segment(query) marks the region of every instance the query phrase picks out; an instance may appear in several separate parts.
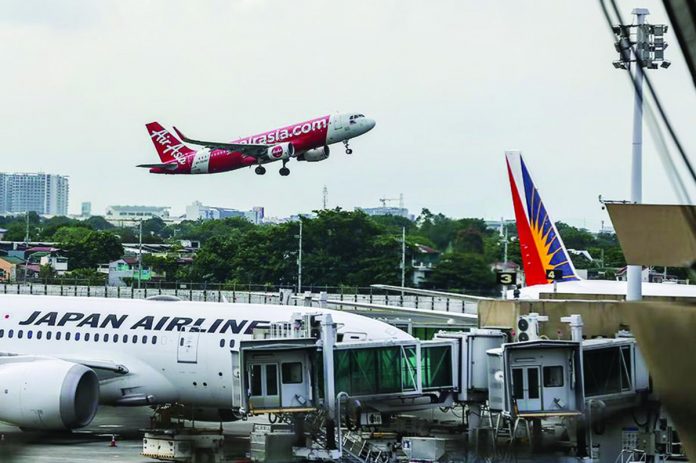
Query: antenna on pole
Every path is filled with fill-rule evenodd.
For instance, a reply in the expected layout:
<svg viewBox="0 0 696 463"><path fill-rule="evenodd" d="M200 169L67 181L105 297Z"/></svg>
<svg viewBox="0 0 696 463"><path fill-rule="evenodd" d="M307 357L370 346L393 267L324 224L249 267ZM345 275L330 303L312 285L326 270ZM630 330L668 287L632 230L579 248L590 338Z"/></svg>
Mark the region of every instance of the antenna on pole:
<svg viewBox="0 0 696 463"><path fill-rule="evenodd" d="M323 196L323 209L326 210L328 206L328 189L326 185L324 185L322 194Z"/></svg>

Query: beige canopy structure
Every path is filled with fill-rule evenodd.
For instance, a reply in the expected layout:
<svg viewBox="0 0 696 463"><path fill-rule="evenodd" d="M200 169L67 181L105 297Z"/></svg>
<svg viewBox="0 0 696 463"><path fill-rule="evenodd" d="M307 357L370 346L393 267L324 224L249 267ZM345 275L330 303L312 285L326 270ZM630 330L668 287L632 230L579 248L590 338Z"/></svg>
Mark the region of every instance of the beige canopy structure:
<svg viewBox="0 0 696 463"><path fill-rule="evenodd" d="M696 455L696 396L694 392L696 384L696 357L693 353L696 347L696 306L692 304L684 304L665 302L639 302L621 304L622 318L628 321L631 331L637 340L651 375L655 390L668 411L678 430L681 441L688 455Z"/></svg>
<svg viewBox="0 0 696 463"><path fill-rule="evenodd" d="M606 202L606 206L612 221L627 263L631 265L681 267L689 267L696 261L696 206L686 205L667 205L616 203Z"/></svg>

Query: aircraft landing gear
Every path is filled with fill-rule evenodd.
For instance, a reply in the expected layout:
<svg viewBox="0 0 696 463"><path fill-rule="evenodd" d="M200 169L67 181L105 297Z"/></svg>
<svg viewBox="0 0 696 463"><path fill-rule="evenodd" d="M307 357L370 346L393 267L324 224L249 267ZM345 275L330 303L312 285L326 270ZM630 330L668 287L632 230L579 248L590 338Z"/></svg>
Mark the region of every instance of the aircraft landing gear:
<svg viewBox="0 0 696 463"><path fill-rule="evenodd" d="M255 173L258 175L263 175L266 173L266 169L263 166L259 165L255 168Z"/></svg>
<svg viewBox="0 0 696 463"><path fill-rule="evenodd" d="M349 148L349 144L348 140L344 140L343 143L345 147L345 150L346 154L350 155L353 152L352 149Z"/></svg>
<svg viewBox="0 0 696 463"><path fill-rule="evenodd" d="M287 176L290 174L290 170L286 167L287 161L288 160L283 160L283 167L279 170L279 174L282 176Z"/></svg>

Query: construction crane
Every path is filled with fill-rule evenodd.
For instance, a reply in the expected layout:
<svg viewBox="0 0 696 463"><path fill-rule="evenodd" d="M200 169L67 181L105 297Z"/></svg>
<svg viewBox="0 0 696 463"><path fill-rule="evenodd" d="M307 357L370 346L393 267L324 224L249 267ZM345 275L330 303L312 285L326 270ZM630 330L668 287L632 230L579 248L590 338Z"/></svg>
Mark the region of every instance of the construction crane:
<svg viewBox="0 0 696 463"><path fill-rule="evenodd" d="M400 198L379 198L379 200L382 204L382 208L386 207L387 202L398 201L399 201L399 208L403 209L404 208L404 204L403 193L401 193L399 197Z"/></svg>

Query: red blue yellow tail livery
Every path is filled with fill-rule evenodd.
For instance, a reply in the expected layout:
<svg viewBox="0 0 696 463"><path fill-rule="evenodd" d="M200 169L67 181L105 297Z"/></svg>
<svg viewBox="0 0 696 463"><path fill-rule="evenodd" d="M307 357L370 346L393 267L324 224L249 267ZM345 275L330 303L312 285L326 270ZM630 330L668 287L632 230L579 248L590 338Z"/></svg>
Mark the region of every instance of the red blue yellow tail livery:
<svg viewBox="0 0 696 463"><path fill-rule="evenodd" d="M550 283L554 280L550 278L550 270L555 271L557 281L570 281L579 280L571 260L563 242L541 199L538 191L533 182L519 151L506 151L506 158L521 251L526 282L527 286Z"/></svg>

